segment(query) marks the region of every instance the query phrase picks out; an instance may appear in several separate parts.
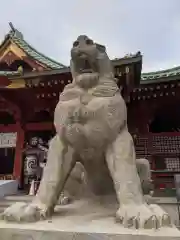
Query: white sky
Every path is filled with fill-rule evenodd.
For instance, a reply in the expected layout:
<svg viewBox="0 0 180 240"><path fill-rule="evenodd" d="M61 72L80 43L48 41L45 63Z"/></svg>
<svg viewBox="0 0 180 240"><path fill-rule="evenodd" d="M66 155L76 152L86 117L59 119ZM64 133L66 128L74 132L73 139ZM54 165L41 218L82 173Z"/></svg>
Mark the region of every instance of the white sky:
<svg viewBox="0 0 180 240"><path fill-rule="evenodd" d="M1 2L0 27L0 39L3 40L4 36L9 30L8 22L13 22L14 26L23 33L25 39L38 50L50 57L66 65L69 65L69 54L72 42L81 34L86 34L98 42L106 45L110 58L121 57L128 53L134 53L141 50L143 57L143 71L149 71L165 69L180 65L180 0L86 0L9 0Z"/></svg>

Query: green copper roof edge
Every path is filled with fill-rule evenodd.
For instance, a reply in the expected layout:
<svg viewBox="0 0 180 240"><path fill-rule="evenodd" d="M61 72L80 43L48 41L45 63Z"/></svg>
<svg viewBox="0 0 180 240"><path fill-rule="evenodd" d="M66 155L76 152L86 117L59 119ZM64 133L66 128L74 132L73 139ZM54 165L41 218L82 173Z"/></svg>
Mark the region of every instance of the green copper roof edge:
<svg viewBox="0 0 180 240"><path fill-rule="evenodd" d="M53 59L49 57L38 51L28 43L24 40L23 40L29 47L39 55L40 55L44 58L55 64L59 65L61 67L66 67L64 64L60 63Z"/></svg>
<svg viewBox="0 0 180 240"><path fill-rule="evenodd" d="M166 78L167 77L180 75L180 66L172 68L159 71L150 72L144 73L141 74L141 78L143 81L153 79L164 78L164 77Z"/></svg>
<svg viewBox="0 0 180 240"><path fill-rule="evenodd" d="M177 79L175 78L170 78L172 79L166 78L159 78L161 79L153 78L155 79L150 79L142 80L141 78L140 82L140 86L141 85L156 84L170 82L177 81Z"/></svg>
<svg viewBox="0 0 180 240"><path fill-rule="evenodd" d="M144 75L152 75L158 73L158 74L170 72L176 70L180 70L180 66L176 67L171 68L158 71L146 72L142 74Z"/></svg>
<svg viewBox="0 0 180 240"><path fill-rule="evenodd" d="M23 39L18 38L14 36L12 38L12 42L13 41L23 50L28 54L26 55L28 55L34 58L36 60L51 68L59 68L65 67L66 66L46 56L38 51ZM33 55L33 53L38 54L40 58L42 57L43 59L37 59L36 56L35 56L31 56L31 55L25 48L22 47L20 43L22 43L22 44L27 46L28 47L30 51L32 51L32 55ZM50 62L50 63L46 62L46 60ZM17 41L17 40L20 42L19 44ZM56 65L53 67L52 65ZM52 62L52 64L51 66L51 64ZM56 66L58 67L55 67Z"/></svg>
<svg viewBox="0 0 180 240"><path fill-rule="evenodd" d="M66 67L65 65L60 63L55 60L48 57L42 53L38 51L33 47L26 41L24 40L23 36L24 35L15 28L14 27L12 23L9 23L11 29L10 30L8 34L6 34L3 40L0 45L1 46L4 44L7 39L9 39L16 43L18 46L19 47L26 52L27 55L33 58L43 64L52 69L57 69L61 68ZM29 50L28 52L26 48L25 50L23 47L24 44ZM38 56L33 56L33 55L37 55ZM32 51L32 56L31 54Z"/></svg>

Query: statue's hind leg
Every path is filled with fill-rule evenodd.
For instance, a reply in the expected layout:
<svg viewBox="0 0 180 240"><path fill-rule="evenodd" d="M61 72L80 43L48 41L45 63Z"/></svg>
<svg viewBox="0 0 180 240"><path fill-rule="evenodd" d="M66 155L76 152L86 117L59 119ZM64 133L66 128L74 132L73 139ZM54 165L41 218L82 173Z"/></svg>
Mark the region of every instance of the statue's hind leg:
<svg viewBox="0 0 180 240"><path fill-rule="evenodd" d="M144 195L148 195L152 193L153 189L153 183L152 185L151 175L150 164L148 160L144 158L139 158L141 159L136 159L136 163L138 174L140 178L142 188L143 192Z"/></svg>
<svg viewBox="0 0 180 240"><path fill-rule="evenodd" d="M31 204L19 204L13 205L4 211L3 218L7 220L16 221L35 221L41 218L46 218L52 214L60 194L62 191L69 175L75 164L74 154L72 149L70 149L62 143L58 136L56 136L51 140L48 153L48 157L47 164L45 168L38 192Z"/></svg>
<svg viewBox="0 0 180 240"><path fill-rule="evenodd" d="M169 217L163 210L161 211L157 208L153 208L148 205L145 201L142 193L141 184L137 171L136 164L136 158L135 154L133 141L131 136L125 128L119 135L115 141L108 147L106 154L106 158L107 162L114 184L117 196L120 206L116 214L117 220L121 222L124 226L128 227L133 226L137 228L156 228L163 225L169 225L170 221Z"/></svg>

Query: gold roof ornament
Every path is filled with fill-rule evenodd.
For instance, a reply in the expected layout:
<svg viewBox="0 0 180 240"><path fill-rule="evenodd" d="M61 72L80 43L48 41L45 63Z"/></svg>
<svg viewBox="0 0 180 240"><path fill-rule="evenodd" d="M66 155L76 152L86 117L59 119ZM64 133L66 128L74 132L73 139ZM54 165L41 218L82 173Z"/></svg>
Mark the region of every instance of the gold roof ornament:
<svg viewBox="0 0 180 240"><path fill-rule="evenodd" d="M23 67L21 66L19 66L17 70L20 74L23 74Z"/></svg>

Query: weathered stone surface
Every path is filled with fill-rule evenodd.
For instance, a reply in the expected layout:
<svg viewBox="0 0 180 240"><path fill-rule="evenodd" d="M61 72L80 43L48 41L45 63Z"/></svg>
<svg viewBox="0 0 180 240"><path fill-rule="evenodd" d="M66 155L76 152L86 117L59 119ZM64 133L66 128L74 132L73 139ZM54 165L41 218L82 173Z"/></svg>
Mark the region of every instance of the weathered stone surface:
<svg viewBox="0 0 180 240"><path fill-rule="evenodd" d="M180 232L175 228L162 228L158 230L146 230L142 229L138 230L124 228L124 227L114 222L114 213L118 207L117 203L114 203L114 200L110 198L104 199L104 196L102 200L98 199L92 200L91 201L83 200L76 201L70 205L56 208L56 211L52 219L38 222L37 223L19 224L7 223L3 221L0 221L0 232L1 240L50 240L48 239L57 240L85 240L96 240L100 239L109 240L137 240L141 239L146 240L180 240Z"/></svg>
<svg viewBox="0 0 180 240"><path fill-rule="evenodd" d="M105 47L96 44L86 36L79 36L77 40L75 41L71 50L71 70L73 78L72 84L67 85L61 95L55 110L54 119L57 134L51 141L48 154L48 159L38 193L31 204L16 204L5 211L3 215L4 219L12 221L34 221L51 216L61 193L69 176L77 161L81 162L86 170L88 182L91 191L96 195L105 195L115 192L119 205L116 215L116 219L125 227L148 228L158 228L162 226L170 226L170 219L167 213L156 205L151 206L146 203L143 196L141 185L142 184L137 171L137 165L134 147L133 140L127 129L127 114L126 105L121 95L118 87L114 78L111 63L106 53Z"/></svg>

